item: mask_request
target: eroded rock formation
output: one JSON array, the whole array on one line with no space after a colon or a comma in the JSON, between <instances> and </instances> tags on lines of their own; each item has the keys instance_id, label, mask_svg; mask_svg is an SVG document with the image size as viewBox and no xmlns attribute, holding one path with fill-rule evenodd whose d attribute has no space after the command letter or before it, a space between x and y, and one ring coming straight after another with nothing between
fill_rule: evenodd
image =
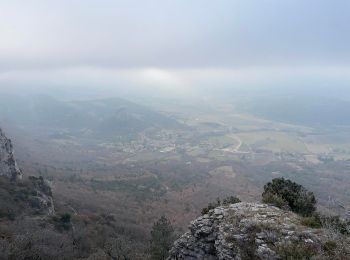
<instances>
[{"instance_id":1,"label":"eroded rock formation","mask_svg":"<svg viewBox=\"0 0 350 260\"><path fill-rule=\"evenodd\" d=\"M22 173L18 166L14 156L13 148L11 140L6 137L0 127L0 176L5 176L11 179L12 180L21 179L22 177Z\"/></svg>"},{"instance_id":2,"label":"eroded rock formation","mask_svg":"<svg viewBox=\"0 0 350 260\"><path fill-rule=\"evenodd\" d=\"M189 231L179 238L170 252L169 260L178 260L182 259L187 260L213 260L220 259L225 260L236 259L285 259L280 257L287 252L291 254L304 254L322 252L323 244L327 239L322 229L315 230L307 227L301 224L301 217L291 212L282 210L278 208L264 204L254 203L239 203L226 206L221 206L209 211L209 213L202 216L191 223L189 227ZM292 251L296 248L295 252Z\"/></svg>"},{"instance_id":3,"label":"eroded rock formation","mask_svg":"<svg viewBox=\"0 0 350 260\"><path fill-rule=\"evenodd\" d=\"M18 166L15 158L12 143L10 139L6 137L0 127L0 176L5 177L1 182L1 187L4 191L4 194L9 192L11 196L14 196L28 202L37 213L49 214L50 215L54 214L54 206L52 196L51 187L48 182L41 177L30 176L24 180L22 172ZM6 201L0 203L2 206L6 205Z\"/></svg>"}]
</instances>

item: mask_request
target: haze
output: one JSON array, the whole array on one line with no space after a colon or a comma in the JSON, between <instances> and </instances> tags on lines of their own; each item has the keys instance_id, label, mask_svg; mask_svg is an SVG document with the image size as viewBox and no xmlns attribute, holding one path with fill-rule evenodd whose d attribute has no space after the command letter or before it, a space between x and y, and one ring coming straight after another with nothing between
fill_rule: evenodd
<instances>
[{"instance_id":1,"label":"haze","mask_svg":"<svg viewBox=\"0 0 350 260\"><path fill-rule=\"evenodd\" d=\"M247 1L127 1L66 1L52 2L15 0L0 2L0 77L1 89L21 87L22 92L39 88L44 92L55 88L55 93L80 88L79 91L87 88L95 95L99 93L105 96L111 92L128 95L142 92L144 96L156 92L163 95L179 94L183 96L200 93L206 95L204 91L222 89L275 87L282 88L315 88L343 88L349 84L350 47L350 4L347 0L331 1L324 0L298 1L251 0Z\"/></svg>"},{"instance_id":2,"label":"haze","mask_svg":"<svg viewBox=\"0 0 350 260\"><path fill-rule=\"evenodd\" d=\"M45 0L0 0L0 259L99 259L103 260L226 259L349 259L350 251L350 0ZM178 244L173 242L187 231L189 223L195 223Z\"/></svg>"}]
</instances>

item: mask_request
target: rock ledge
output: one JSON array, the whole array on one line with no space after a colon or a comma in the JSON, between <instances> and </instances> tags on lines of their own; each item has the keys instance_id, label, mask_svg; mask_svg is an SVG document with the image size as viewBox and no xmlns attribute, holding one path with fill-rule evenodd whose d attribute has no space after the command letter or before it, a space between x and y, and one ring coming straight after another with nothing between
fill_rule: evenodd
<instances>
[{"instance_id":1,"label":"rock ledge","mask_svg":"<svg viewBox=\"0 0 350 260\"><path fill-rule=\"evenodd\" d=\"M183 235L175 242L173 247L170 252L170 256L167 260L191 260L198 259L209 260L220 259L224 260L237 259L280 259L279 253L281 248L287 246L291 247L301 245L309 248L313 251L321 251L324 238L322 229L317 230L308 228L301 224L301 217L291 212L282 210L276 207L258 203L238 203L227 206L220 206L191 222L188 232Z\"/></svg>"}]
</instances>

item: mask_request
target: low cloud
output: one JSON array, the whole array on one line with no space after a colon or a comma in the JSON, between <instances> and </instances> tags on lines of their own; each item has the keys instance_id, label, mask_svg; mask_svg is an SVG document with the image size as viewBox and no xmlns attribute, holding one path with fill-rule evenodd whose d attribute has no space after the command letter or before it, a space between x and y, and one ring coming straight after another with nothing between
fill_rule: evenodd
<instances>
[{"instance_id":1,"label":"low cloud","mask_svg":"<svg viewBox=\"0 0 350 260\"><path fill-rule=\"evenodd\" d=\"M60 69L50 69L14 70L0 73L0 90L15 91L19 90L23 93L39 92L45 90L50 91L60 89L66 91L76 91L106 95L112 95L126 96L135 94L153 96L191 96L223 93L251 91L261 92L267 89L276 89L291 88L297 91L309 88L313 91L331 87L334 91L337 87L348 87L350 83L350 67L257 67L241 69L231 68L166 69L156 68L121 69L119 68L77 67Z\"/></svg>"},{"instance_id":2,"label":"low cloud","mask_svg":"<svg viewBox=\"0 0 350 260\"><path fill-rule=\"evenodd\" d=\"M76 0L46 1L30 0L24 1L13 0L0 2L0 70L5 71L21 69L36 69L82 67L86 66L124 69L137 68L183 69L188 68L241 68L261 66L273 67L284 66L350 66L350 17L348 13L350 2L345 0L336 1L304 0L223 0L217 1L203 0L185 1L156 0L144 1Z\"/></svg>"}]
</instances>

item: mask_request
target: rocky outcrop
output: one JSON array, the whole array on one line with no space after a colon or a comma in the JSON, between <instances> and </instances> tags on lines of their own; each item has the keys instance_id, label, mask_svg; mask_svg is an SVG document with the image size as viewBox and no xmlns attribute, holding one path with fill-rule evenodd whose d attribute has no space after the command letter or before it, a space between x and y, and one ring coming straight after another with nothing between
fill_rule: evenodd
<instances>
[{"instance_id":1,"label":"rocky outcrop","mask_svg":"<svg viewBox=\"0 0 350 260\"><path fill-rule=\"evenodd\" d=\"M14 156L13 148L11 140L7 138L4 134L0 128L0 176L4 176L1 187L10 191L13 196L26 200L37 213L47 214L50 215L54 214L54 206L52 196L51 187L48 182L41 177L30 176L25 180L22 179L23 176L22 172L18 166ZM4 203L0 203L2 206L6 204L5 201Z\"/></svg>"},{"instance_id":2,"label":"rocky outcrop","mask_svg":"<svg viewBox=\"0 0 350 260\"><path fill-rule=\"evenodd\" d=\"M16 161L14 157L13 147L10 139L7 138L4 134L0 127L0 176L5 176L11 179L12 180L21 179L22 177L22 173L18 166Z\"/></svg>"},{"instance_id":3,"label":"rocky outcrop","mask_svg":"<svg viewBox=\"0 0 350 260\"><path fill-rule=\"evenodd\" d=\"M31 176L30 175L29 180L35 191L32 198L33 205L41 212L39 213L50 215L54 215L55 213L54 205L52 196L52 192L50 183L42 177L37 177Z\"/></svg>"},{"instance_id":4,"label":"rocky outcrop","mask_svg":"<svg viewBox=\"0 0 350 260\"><path fill-rule=\"evenodd\" d=\"M300 258L288 258L289 254L294 257L294 254L304 255L311 254L322 253L323 244L326 239L323 229L311 229L301 224L301 217L291 212L282 210L278 208L264 204L254 203L238 203L227 206L221 206L209 211L209 213L202 216L192 222L189 227L189 231L183 235L175 242L170 254L169 260L193 260L197 259L210 260L220 259L225 260L236 259L234 260L253 259L298 259Z\"/></svg>"}]
</instances>

